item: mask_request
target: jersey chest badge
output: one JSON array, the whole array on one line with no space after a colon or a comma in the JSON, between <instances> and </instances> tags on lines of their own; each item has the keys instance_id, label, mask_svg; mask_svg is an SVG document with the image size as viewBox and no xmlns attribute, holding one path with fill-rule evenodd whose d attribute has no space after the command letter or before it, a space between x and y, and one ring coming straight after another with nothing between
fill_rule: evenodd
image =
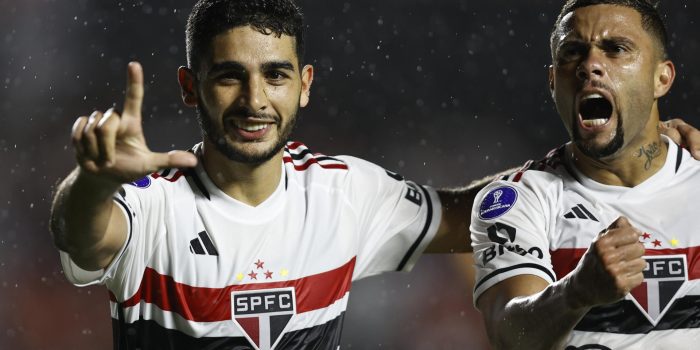
<instances>
[{"instance_id":1,"label":"jersey chest badge","mask_svg":"<svg viewBox=\"0 0 700 350\"><path fill-rule=\"evenodd\" d=\"M643 271L644 279L642 284L631 291L629 298L631 299L653 325L655 326L671 306L673 302L678 296L678 292L688 280L687 263L686 255L681 254L679 255L666 255L644 256L648 267Z\"/></svg>"},{"instance_id":2,"label":"jersey chest badge","mask_svg":"<svg viewBox=\"0 0 700 350\"><path fill-rule=\"evenodd\" d=\"M247 291L235 291L231 293L232 319L244 333L246 337L257 350L272 350L280 340L296 311L295 291L293 287Z\"/></svg>"}]
</instances>

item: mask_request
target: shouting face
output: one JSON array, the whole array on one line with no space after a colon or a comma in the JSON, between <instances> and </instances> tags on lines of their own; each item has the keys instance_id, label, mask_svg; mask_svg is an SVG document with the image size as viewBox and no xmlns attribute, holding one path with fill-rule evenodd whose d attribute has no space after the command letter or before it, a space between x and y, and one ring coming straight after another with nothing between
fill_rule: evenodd
<instances>
[{"instance_id":1,"label":"shouting face","mask_svg":"<svg viewBox=\"0 0 700 350\"><path fill-rule=\"evenodd\" d=\"M550 87L559 113L576 147L587 156L598 159L613 156L647 132L656 132L656 122L652 117L656 109L656 99L666 93L673 78L672 63L663 60L660 44L642 25L641 15L632 8L614 5L594 5L577 9L563 17L556 31L553 46L553 64L550 70Z\"/></svg>"}]
</instances>

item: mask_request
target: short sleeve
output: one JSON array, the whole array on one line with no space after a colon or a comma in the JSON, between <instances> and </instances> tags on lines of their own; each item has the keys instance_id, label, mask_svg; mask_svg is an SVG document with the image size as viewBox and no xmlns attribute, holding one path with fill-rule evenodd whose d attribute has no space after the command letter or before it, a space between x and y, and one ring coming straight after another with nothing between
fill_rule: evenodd
<instances>
[{"instance_id":1,"label":"short sleeve","mask_svg":"<svg viewBox=\"0 0 700 350\"><path fill-rule=\"evenodd\" d=\"M476 277L474 293L474 302L486 290L499 282L518 275L528 274L538 276L551 283L556 280L552 267L549 249L549 211L544 203L546 202L545 195L532 184L529 178L523 177L521 182L496 181L487 186L478 193L472 211L470 229L476 269Z\"/></svg>"},{"instance_id":2,"label":"short sleeve","mask_svg":"<svg viewBox=\"0 0 700 350\"><path fill-rule=\"evenodd\" d=\"M106 284L115 279L121 281L132 271L140 271L145 268L148 251L153 248L158 232L162 231L159 227L164 220L164 210L163 189L149 176L133 183L124 185L114 196L113 200L117 208L123 212L128 228L127 237L122 247L112 262L104 269L96 271L88 271L77 266L66 252L60 251L61 261L65 275L70 282L77 286L85 286L99 284Z\"/></svg>"},{"instance_id":3,"label":"short sleeve","mask_svg":"<svg viewBox=\"0 0 700 350\"><path fill-rule=\"evenodd\" d=\"M386 170L374 164L352 157L342 157L349 165L349 174L346 184L349 201L359 220L359 245L354 280L387 271L409 271L436 234L441 218L441 208L439 199L434 189L416 184L406 180L398 174Z\"/></svg>"}]
</instances>

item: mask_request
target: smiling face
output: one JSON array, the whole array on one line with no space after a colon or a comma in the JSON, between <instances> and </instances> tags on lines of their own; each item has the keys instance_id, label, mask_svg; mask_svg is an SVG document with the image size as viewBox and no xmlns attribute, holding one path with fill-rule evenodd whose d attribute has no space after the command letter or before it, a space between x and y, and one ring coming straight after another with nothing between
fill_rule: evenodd
<instances>
[{"instance_id":1,"label":"smiling face","mask_svg":"<svg viewBox=\"0 0 700 350\"><path fill-rule=\"evenodd\" d=\"M640 135L656 131L656 121L651 120L656 110L656 99L666 93L672 81L663 81L671 62L663 62L659 45L643 27L640 14L632 8L614 5L595 5L579 8L566 15L557 29L553 46L553 64L550 70L550 87L559 113L574 143L579 150L590 157L599 159L617 154Z\"/></svg>"},{"instance_id":2,"label":"smiling face","mask_svg":"<svg viewBox=\"0 0 700 350\"><path fill-rule=\"evenodd\" d=\"M192 89L191 104L196 105L206 142L230 159L241 163L260 164L280 153L294 126L299 106L304 107L308 102L308 94L312 78L312 67L307 65L300 71L293 37L285 35L264 34L248 26L233 28L214 37L209 52L203 60L196 79L191 72L185 71L183 89L186 93L188 79L193 79L196 88Z\"/></svg>"}]
</instances>

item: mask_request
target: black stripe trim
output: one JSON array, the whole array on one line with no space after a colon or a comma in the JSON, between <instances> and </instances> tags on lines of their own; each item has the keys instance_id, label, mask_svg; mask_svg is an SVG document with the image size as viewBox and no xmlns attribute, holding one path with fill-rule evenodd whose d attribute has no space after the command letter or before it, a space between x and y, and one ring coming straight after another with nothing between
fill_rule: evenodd
<instances>
[{"instance_id":1,"label":"black stripe trim","mask_svg":"<svg viewBox=\"0 0 700 350\"><path fill-rule=\"evenodd\" d=\"M185 170L184 173L186 177L192 179L192 181L202 195L203 195L209 200L211 199L209 193L200 178L198 177L194 168L192 168Z\"/></svg>"},{"instance_id":2,"label":"black stripe trim","mask_svg":"<svg viewBox=\"0 0 700 350\"><path fill-rule=\"evenodd\" d=\"M405 266L408 262L410 258L423 240L427 234L429 228L432 222L433 216L433 212L432 201L426 189L423 186L419 185L418 186L422 191L427 203L427 216L425 224L418 238L414 242L409 249L401 261L397 268L397 271L402 271Z\"/></svg>"},{"instance_id":3,"label":"black stripe trim","mask_svg":"<svg viewBox=\"0 0 700 350\"><path fill-rule=\"evenodd\" d=\"M327 156L322 156L314 157L318 160L316 161L324 161L329 160L339 162L345 164L345 162L339 159L333 157Z\"/></svg>"},{"instance_id":4,"label":"black stripe trim","mask_svg":"<svg viewBox=\"0 0 700 350\"><path fill-rule=\"evenodd\" d=\"M544 267L540 265L532 263L525 263L521 264L514 265L501 269L492 272L483 278L478 282L474 288L476 290L483 284L490 279L500 274L517 269L524 268L534 268L542 271L546 273L551 279L551 281L556 281L556 279L552 272L551 272Z\"/></svg>"},{"instance_id":5,"label":"black stripe trim","mask_svg":"<svg viewBox=\"0 0 700 350\"><path fill-rule=\"evenodd\" d=\"M125 247L128 247L133 234L133 215L126 204L122 199L115 197L114 198L114 199L118 204L122 206L127 214L129 225L128 235ZM118 260L125 253L126 249L124 249L116 260Z\"/></svg>"},{"instance_id":6,"label":"black stripe trim","mask_svg":"<svg viewBox=\"0 0 700 350\"><path fill-rule=\"evenodd\" d=\"M114 348L120 350L143 349L170 349L175 350L214 349L253 350L251 344L243 337L193 337L179 331L163 327L155 321L140 319L132 323L125 323L121 320L112 319L113 327L113 340ZM335 318L323 324L300 330L289 332L284 334L275 348L287 350L305 350L309 349L322 350L336 350L340 342L345 311Z\"/></svg>"},{"instance_id":7,"label":"black stripe trim","mask_svg":"<svg viewBox=\"0 0 700 350\"><path fill-rule=\"evenodd\" d=\"M592 308L575 327L575 330L591 332L600 332L624 334L644 334L658 330L687 329L700 329L700 295L689 295L675 300L670 308L654 327L631 300L624 300L611 304Z\"/></svg>"},{"instance_id":8,"label":"black stripe trim","mask_svg":"<svg viewBox=\"0 0 700 350\"><path fill-rule=\"evenodd\" d=\"M162 170L160 174L161 177L166 177L170 174L171 170L172 169L169 168Z\"/></svg>"},{"instance_id":9,"label":"black stripe trim","mask_svg":"<svg viewBox=\"0 0 700 350\"><path fill-rule=\"evenodd\" d=\"M293 153L290 151L289 153L292 159L295 160L302 160L306 155L311 154L311 151L309 149L305 149L298 153Z\"/></svg>"},{"instance_id":10,"label":"black stripe trim","mask_svg":"<svg viewBox=\"0 0 700 350\"><path fill-rule=\"evenodd\" d=\"M198 234L207 251L209 255L211 255L218 256L218 252L206 231L202 231Z\"/></svg>"},{"instance_id":11,"label":"black stripe trim","mask_svg":"<svg viewBox=\"0 0 700 350\"><path fill-rule=\"evenodd\" d=\"M293 153L289 152L290 157L294 160L303 160L307 155L311 154L313 158L319 161L331 160L345 164L345 162L339 159L332 157L324 155L314 156L313 155L310 150L306 149L305 149L298 153Z\"/></svg>"},{"instance_id":12,"label":"black stripe trim","mask_svg":"<svg viewBox=\"0 0 700 350\"><path fill-rule=\"evenodd\" d=\"M677 173L682 161L683 150L682 147L681 147L677 145L677 155L675 169L675 173Z\"/></svg>"}]
</instances>

